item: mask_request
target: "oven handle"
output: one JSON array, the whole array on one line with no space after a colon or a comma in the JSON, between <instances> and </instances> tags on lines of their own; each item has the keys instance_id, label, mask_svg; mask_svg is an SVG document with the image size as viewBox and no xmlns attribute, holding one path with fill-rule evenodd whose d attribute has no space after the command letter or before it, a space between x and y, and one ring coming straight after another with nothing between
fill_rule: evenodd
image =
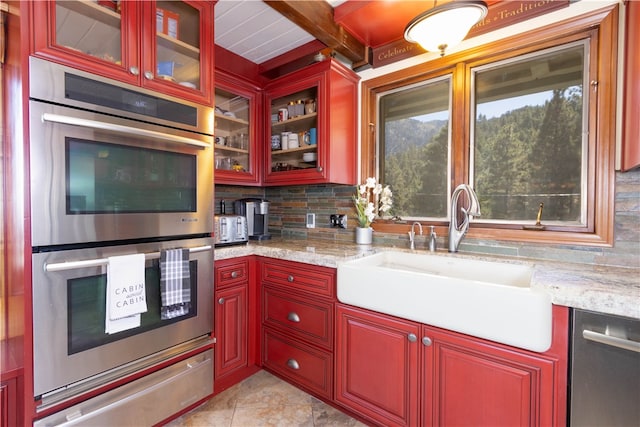
<instances>
[{"instance_id":1,"label":"oven handle","mask_svg":"<svg viewBox=\"0 0 640 427\"><path fill-rule=\"evenodd\" d=\"M151 130L137 128L94 120L77 118L68 116L49 113L43 113L42 120L50 122L104 130L116 132L145 137L160 139L171 142L188 144L204 148L209 148L211 144L194 139Z\"/></svg>"},{"instance_id":2,"label":"oven handle","mask_svg":"<svg viewBox=\"0 0 640 427\"><path fill-rule=\"evenodd\" d=\"M44 264L44 270L47 272L55 272L83 268L103 266L108 264L108 258L101 258L99 259L94 259L78 261L73 261L58 263ZM199 247L189 248L190 253L194 253L208 251L212 249L212 245L205 245ZM145 260L160 259L160 252L145 253Z\"/></svg>"}]
</instances>

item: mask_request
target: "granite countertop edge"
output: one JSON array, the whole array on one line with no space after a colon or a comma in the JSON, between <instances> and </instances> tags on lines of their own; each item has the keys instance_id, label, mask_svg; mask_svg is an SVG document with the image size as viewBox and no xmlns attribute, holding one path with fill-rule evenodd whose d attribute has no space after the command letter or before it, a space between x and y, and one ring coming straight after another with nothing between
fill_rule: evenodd
<instances>
[{"instance_id":1,"label":"granite countertop edge","mask_svg":"<svg viewBox=\"0 0 640 427\"><path fill-rule=\"evenodd\" d=\"M324 240L274 238L263 241L251 241L246 245L216 247L214 253L215 260L220 260L255 255L328 267L337 268L339 263L390 250L483 260L532 265L534 270L531 283L532 289L549 293L553 304L604 313L640 319L640 269L608 266L536 260L532 259L465 253L460 252L454 254L441 250L431 253L421 250L413 250L389 246L367 245L357 245L353 243Z\"/></svg>"}]
</instances>

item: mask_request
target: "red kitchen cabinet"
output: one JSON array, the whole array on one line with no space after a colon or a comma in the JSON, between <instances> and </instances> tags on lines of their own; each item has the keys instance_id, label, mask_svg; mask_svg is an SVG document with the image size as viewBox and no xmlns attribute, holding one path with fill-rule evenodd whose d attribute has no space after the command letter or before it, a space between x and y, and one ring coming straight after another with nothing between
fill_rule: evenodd
<instances>
[{"instance_id":1,"label":"red kitchen cabinet","mask_svg":"<svg viewBox=\"0 0 640 427\"><path fill-rule=\"evenodd\" d=\"M220 338L217 343L215 376L216 380L237 369L246 367L248 362L248 342L247 337L248 323L247 290L246 284L225 289L215 292L216 303L216 327L219 332L215 335Z\"/></svg>"},{"instance_id":2,"label":"red kitchen cabinet","mask_svg":"<svg viewBox=\"0 0 640 427\"><path fill-rule=\"evenodd\" d=\"M247 377L257 371L256 358L257 349L255 347L256 342L255 319L251 313L256 310L251 310L251 297L253 286L250 285L251 279L251 261L245 257L218 261L215 265L215 329L216 343L214 373L214 391L218 393Z\"/></svg>"},{"instance_id":3,"label":"red kitchen cabinet","mask_svg":"<svg viewBox=\"0 0 640 427\"><path fill-rule=\"evenodd\" d=\"M8 427L16 422L11 417L15 417L15 413L14 402L10 402L10 400L15 393L11 393L10 388L11 384L8 382L2 382L0 385L0 427Z\"/></svg>"},{"instance_id":4,"label":"red kitchen cabinet","mask_svg":"<svg viewBox=\"0 0 640 427\"><path fill-rule=\"evenodd\" d=\"M260 282L262 290L262 361L265 368L301 388L323 399L330 401L333 395L333 360L335 284L336 269L281 260L261 259L260 264Z\"/></svg>"},{"instance_id":5,"label":"red kitchen cabinet","mask_svg":"<svg viewBox=\"0 0 640 427\"><path fill-rule=\"evenodd\" d=\"M561 426L566 422L566 403L568 340L568 308L554 306L553 344L546 353L536 353L441 329L349 306L337 304L336 357L336 401L349 410L380 425L410 425L433 426L464 425L502 426L531 425Z\"/></svg>"},{"instance_id":6,"label":"red kitchen cabinet","mask_svg":"<svg viewBox=\"0 0 640 427\"><path fill-rule=\"evenodd\" d=\"M481 340L424 326L422 337L424 348L423 354L424 380L422 392L423 426L456 425L489 425L493 426L554 425L563 424L554 419L554 387L556 367L554 360L523 351L517 351Z\"/></svg>"},{"instance_id":7,"label":"red kitchen cabinet","mask_svg":"<svg viewBox=\"0 0 640 427\"><path fill-rule=\"evenodd\" d=\"M261 93L259 86L220 70L215 70L215 135L216 139L215 150L215 184L242 185L261 185L260 166L261 152L262 130L259 124Z\"/></svg>"},{"instance_id":8,"label":"red kitchen cabinet","mask_svg":"<svg viewBox=\"0 0 640 427\"><path fill-rule=\"evenodd\" d=\"M32 37L33 55L96 74L207 105L212 104L213 82L213 6L213 2L189 1L105 1L97 2L72 0L68 1L49 0L32 2Z\"/></svg>"},{"instance_id":9,"label":"red kitchen cabinet","mask_svg":"<svg viewBox=\"0 0 640 427\"><path fill-rule=\"evenodd\" d=\"M418 398L420 374L419 364L420 345L417 341L421 327L417 323L340 304L337 304L336 357L336 401L350 410L380 425L409 426L418 425L419 402Z\"/></svg>"},{"instance_id":10,"label":"red kitchen cabinet","mask_svg":"<svg viewBox=\"0 0 640 427\"><path fill-rule=\"evenodd\" d=\"M356 185L357 147L357 86L359 78L355 73L337 61L329 59L275 79L265 87L265 114L264 163L264 181L266 185L285 185L329 183Z\"/></svg>"},{"instance_id":11,"label":"red kitchen cabinet","mask_svg":"<svg viewBox=\"0 0 640 427\"><path fill-rule=\"evenodd\" d=\"M4 379L0 383L0 427L14 427L22 424L21 420L22 418L22 395L23 391L21 385L22 379L20 376Z\"/></svg>"}]
</instances>

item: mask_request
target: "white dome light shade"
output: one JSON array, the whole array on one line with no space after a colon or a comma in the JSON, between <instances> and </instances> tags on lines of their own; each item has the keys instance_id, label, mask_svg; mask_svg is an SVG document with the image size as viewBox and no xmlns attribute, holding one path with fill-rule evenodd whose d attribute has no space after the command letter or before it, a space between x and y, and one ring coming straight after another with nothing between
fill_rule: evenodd
<instances>
[{"instance_id":1,"label":"white dome light shade","mask_svg":"<svg viewBox=\"0 0 640 427\"><path fill-rule=\"evenodd\" d=\"M485 1L453 1L434 8L417 16L407 26L404 33L405 39L410 42L418 42L426 51L440 51L442 57L446 48L454 46L463 40L473 25L474 25L486 16L488 9Z\"/></svg>"}]
</instances>

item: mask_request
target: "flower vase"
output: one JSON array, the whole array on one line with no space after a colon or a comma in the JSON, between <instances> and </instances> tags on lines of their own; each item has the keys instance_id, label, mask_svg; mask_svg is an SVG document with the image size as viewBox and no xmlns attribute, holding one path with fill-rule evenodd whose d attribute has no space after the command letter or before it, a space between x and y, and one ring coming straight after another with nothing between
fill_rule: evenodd
<instances>
[{"instance_id":1,"label":"flower vase","mask_svg":"<svg viewBox=\"0 0 640 427\"><path fill-rule=\"evenodd\" d=\"M356 227L355 231L356 233L356 243L359 244L367 245L372 244L372 239L373 229L370 227L366 228L360 227Z\"/></svg>"}]
</instances>

